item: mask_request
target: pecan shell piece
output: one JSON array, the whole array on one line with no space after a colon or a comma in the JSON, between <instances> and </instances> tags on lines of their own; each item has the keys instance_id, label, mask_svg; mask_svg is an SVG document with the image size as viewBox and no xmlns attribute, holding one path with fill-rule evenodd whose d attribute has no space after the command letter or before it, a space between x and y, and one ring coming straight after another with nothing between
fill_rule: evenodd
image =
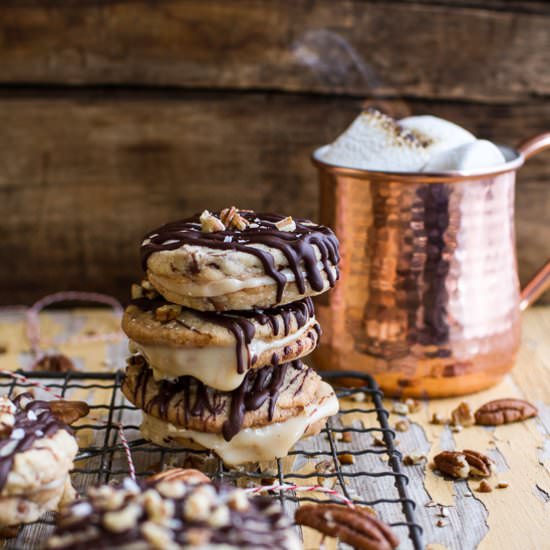
<instances>
[{"instance_id":1,"label":"pecan shell piece","mask_svg":"<svg viewBox=\"0 0 550 550\"><path fill-rule=\"evenodd\" d=\"M353 509L337 504L308 504L302 506L296 511L295 520L297 524L310 527L328 536L335 537L359 550L392 550L398 547L399 541L388 525L382 522L368 511L360 508Z\"/></svg>"},{"instance_id":2,"label":"pecan shell piece","mask_svg":"<svg viewBox=\"0 0 550 550\"><path fill-rule=\"evenodd\" d=\"M464 453L456 451L443 451L433 457L435 469L439 470L442 473L456 479L467 479L470 472L470 466Z\"/></svg>"},{"instance_id":3,"label":"pecan shell piece","mask_svg":"<svg viewBox=\"0 0 550 550\"><path fill-rule=\"evenodd\" d=\"M504 398L491 401L478 408L475 413L475 420L477 425L486 425L495 426L524 420L536 416L538 412L537 408L527 401L515 398Z\"/></svg>"},{"instance_id":4,"label":"pecan shell piece","mask_svg":"<svg viewBox=\"0 0 550 550\"><path fill-rule=\"evenodd\" d=\"M469 466L469 473L471 476L482 477L488 477L492 474L493 462L488 456L476 451L466 449L462 451Z\"/></svg>"}]
</instances>

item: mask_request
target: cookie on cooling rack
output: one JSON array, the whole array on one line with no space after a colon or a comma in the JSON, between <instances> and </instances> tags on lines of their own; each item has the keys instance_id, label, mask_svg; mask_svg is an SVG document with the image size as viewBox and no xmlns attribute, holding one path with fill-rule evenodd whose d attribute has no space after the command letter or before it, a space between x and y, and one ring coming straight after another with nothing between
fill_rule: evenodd
<instances>
[{"instance_id":1,"label":"cookie on cooling rack","mask_svg":"<svg viewBox=\"0 0 550 550\"><path fill-rule=\"evenodd\" d=\"M313 303L310 298L273 309L225 313L219 312L201 312L167 302L154 291L148 281L144 281L141 286L134 285L132 302L126 309L121 324L131 343L131 350L146 357L157 379L192 375L207 385L222 391L231 391L241 384L247 371L276 363L288 362L309 354L316 347L321 330L315 318Z\"/></svg>"},{"instance_id":2,"label":"cookie on cooling rack","mask_svg":"<svg viewBox=\"0 0 550 550\"><path fill-rule=\"evenodd\" d=\"M275 548L282 550L300 549L300 544L289 519L283 514L279 503L272 498L261 496L249 496L244 490L208 482L200 471L176 469L137 483L129 479L124 480L119 486L105 486L89 489L85 498L66 507L60 515L56 531L47 544L47 548L72 550L94 548L136 548L165 550L181 548L211 548L242 549Z\"/></svg>"},{"instance_id":3,"label":"cookie on cooling rack","mask_svg":"<svg viewBox=\"0 0 550 550\"><path fill-rule=\"evenodd\" d=\"M152 285L169 301L202 311L222 311L267 308L285 304L324 292L334 285L338 277L338 240L330 229L307 220L240 210L231 207L215 215L206 211L183 220L169 223L149 233L142 242L141 249L142 264Z\"/></svg>"},{"instance_id":4,"label":"cookie on cooling rack","mask_svg":"<svg viewBox=\"0 0 550 550\"><path fill-rule=\"evenodd\" d=\"M23 393L12 399L0 395L0 528L36 521L46 511L56 510L59 504L74 499L74 492L68 475L79 447L67 424L87 414L88 408L86 404L81 402L35 400L31 393Z\"/></svg>"},{"instance_id":5,"label":"cookie on cooling rack","mask_svg":"<svg viewBox=\"0 0 550 550\"><path fill-rule=\"evenodd\" d=\"M122 388L125 395L132 403L144 412L142 435L157 444L165 446L185 444L189 441L214 451L228 465L265 461L286 456L289 450L301 437L318 433L326 423L326 419L338 411L338 401L331 386L322 380L318 374L298 360L283 364L248 371L241 385L231 392L221 392L206 386L195 378L187 376L172 380L155 380L151 369L144 358L138 355L130 358Z\"/></svg>"}]
</instances>

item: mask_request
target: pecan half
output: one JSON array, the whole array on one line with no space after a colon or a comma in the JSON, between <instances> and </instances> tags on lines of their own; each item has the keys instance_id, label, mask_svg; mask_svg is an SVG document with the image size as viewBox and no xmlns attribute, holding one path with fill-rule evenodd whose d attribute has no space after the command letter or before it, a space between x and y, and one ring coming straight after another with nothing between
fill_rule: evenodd
<instances>
[{"instance_id":1,"label":"pecan half","mask_svg":"<svg viewBox=\"0 0 550 550\"><path fill-rule=\"evenodd\" d=\"M504 398L491 401L478 408L474 416L477 425L500 425L524 420L536 416L538 412L537 408L533 405L525 400L513 398Z\"/></svg>"},{"instance_id":2,"label":"pecan half","mask_svg":"<svg viewBox=\"0 0 550 550\"><path fill-rule=\"evenodd\" d=\"M74 364L70 358L62 354L55 354L51 355L46 355L34 364L33 370L40 371L44 371L62 373L71 372L76 370Z\"/></svg>"},{"instance_id":3,"label":"pecan half","mask_svg":"<svg viewBox=\"0 0 550 550\"><path fill-rule=\"evenodd\" d=\"M479 477L488 477L492 474L493 462L488 456L476 451L466 449L462 451L470 468L469 475Z\"/></svg>"},{"instance_id":4,"label":"pecan half","mask_svg":"<svg viewBox=\"0 0 550 550\"><path fill-rule=\"evenodd\" d=\"M463 453L456 451L444 451L434 456L434 461L435 469L439 470L442 473L454 478L461 479L466 479L468 476L470 471L470 467L465 455Z\"/></svg>"},{"instance_id":5,"label":"pecan half","mask_svg":"<svg viewBox=\"0 0 550 550\"><path fill-rule=\"evenodd\" d=\"M168 481L173 482L178 481L182 481L186 483L191 483L195 484L199 483L210 482L209 478L199 471L194 469L178 468L172 468L153 475L148 478L153 481Z\"/></svg>"},{"instance_id":6,"label":"pecan half","mask_svg":"<svg viewBox=\"0 0 550 550\"><path fill-rule=\"evenodd\" d=\"M492 473L493 461L485 455L476 451L466 449L462 451L443 451L434 457L434 465L437 470L451 477L458 479L465 479L471 476L478 477L489 477Z\"/></svg>"},{"instance_id":7,"label":"pecan half","mask_svg":"<svg viewBox=\"0 0 550 550\"><path fill-rule=\"evenodd\" d=\"M84 417L89 413L89 408L88 404L82 401L75 401L56 400L47 402L52 414L59 420L67 424L71 424Z\"/></svg>"},{"instance_id":8,"label":"pecan half","mask_svg":"<svg viewBox=\"0 0 550 550\"><path fill-rule=\"evenodd\" d=\"M399 540L387 525L372 515L369 511L359 508L352 509L338 504L319 504L313 505L309 504L301 506L295 513L295 523L313 528L325 535L335 537L359 550L391 550L399 546Z\"/></svg>"}]
</instances>

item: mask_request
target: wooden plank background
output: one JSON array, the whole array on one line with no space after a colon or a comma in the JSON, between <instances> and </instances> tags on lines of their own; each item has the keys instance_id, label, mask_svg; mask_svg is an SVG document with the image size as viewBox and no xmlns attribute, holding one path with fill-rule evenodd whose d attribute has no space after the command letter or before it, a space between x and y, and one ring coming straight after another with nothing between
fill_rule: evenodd
<instances>
[{"instance_id":1,"label":"wooden plank background","mask_svg":"<svg viewBox=\"0 0 550 550\"><path fill-rule=\"evenodd\" d=\"M28 303L48 292L68 288L105 291L125 299L129 283L139 276L138 245L142 233L158 224L207 207L215 209L231 204L316 217L317 189L315 172L308 159L313 149L337 136L364 105L375 104L397 116L427 112L450 119L487 138L511 145L550 128L550 5L544 2L490 1L315 1L217 0L157 1L44 0L0 4L0 193L0 303ZM518 257L522 282L550 255L550 153L533 160L521 172L517 195Z\"/></svg>"}]
</instances>

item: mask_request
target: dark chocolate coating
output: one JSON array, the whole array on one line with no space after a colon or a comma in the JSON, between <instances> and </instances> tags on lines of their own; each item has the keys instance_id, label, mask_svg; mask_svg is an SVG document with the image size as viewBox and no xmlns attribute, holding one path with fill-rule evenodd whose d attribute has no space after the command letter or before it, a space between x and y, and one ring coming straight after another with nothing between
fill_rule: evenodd
<instances>
[{"instance_id":1,"label":"dark chocolate coating","mask_svg":"<svg viewBox=\"0 0 550 550\"><path fill-rule=\"evenodd\" d=\"M289 335L291 320L293 316L299 329L304 326L314 315L314 308L312 298L306 298L293 303L269 309L232 312L208 312L194 311L195 315L210 323L222 326L228 330L234 335L236 342L237 372L241 374L251 367L253 363L249 347L255 335L255 329L252 319L263 325L270 325L274 335L279 333L279 317L283 319L284 337ZM156 297L152 299L144 298L135 299L130 302L143 311L152 311L167 303L162 297ZM317 322L313 328L317 333L320 338L320 328ZM245 355L247 363L245 366L243 359Z\"/></svg>"},{"instance_id":2,"label":"dark chocolate coating","mask_svg":"<svg viewBox=\"0 0 550 550\"><path fill-rule=\"evenodd\" d=\"M244 510L229 508L229 524L219 527L213 527L205 521L184 519L185 501L202 485L196 485L179 498L163 498L164 502L170 500L174 506L173 520L170 525L174 543L181 547L189 548L195 546L192 542L190 530L203 533L201 546L223 544L246 549L285 549L288 530L292 527L290 522L277 505L273 498L262 496L249 496L249 507ZM150 519L148 511L144 508L137 520L136 525L121 532L114 532L107 529L104 523L104 516L109 510L98 500L89 497L70 506L62 513L55 535L67 538L65 543L56 543L55 548L67 550L83 550L115 548L146 540L140 529L143 524ZM221 501L235 488L224 485L212 484ZM141 491L154 490L158 482L147 480L138 482ZM83 515L72 511L75 506L79 506L83 502L90 503L90 512ZM132 503L136 500L134 496L127 496L123 506ZM88 536L83 536L86 531Z\"/></svg>"},{"instance_id":3,"label":"dark chocolate coating","mask_svg":"<svg viewBox=\"0 0 550 550\"><path fill-rule=\"evenodd\" d=\"M246 413L257 410L269 399L268 420L271 421L279 394L283 390L284 380L288 369L295 371L296 377L302 376L298 391L300 391L311 369L298 360L278 365L275 358L275 364L261 368L250 370L239 387L229 392L223 392L210 388L192 376L182 376L174 381L164 380L159 382L159 392L152 398L146 401L146 391L148 383L154 375L143 356L132 356L129 361L141 366L132 398L133 402L139 402L143 404L141 408L148 414L155 410L161 419L167 420L168 406L177 406L178 425L186 427L190 417L198 417L202 419L208 416L216 416L222 413L227 398L229 400L228 417L222 428L222 433L225 440L230 441L240 430Z\"/></svg>"},{"instance_id":4,"label":"dark chocolate coating","mask_svg":"<svg viewBox=\"0 0 550 550\"><path fill-rule=\"evenodd\" d=\"M272 253L250 245L259 244L279 250L285 255L289 266L295 277L295 281L300 293L305 293L305 277L313 290L319 292L324 288L322 276L318 268L313 244L320 250L323 269L331 287L335 284L337 277L333 273L330 267L337 267L339 260L338 241L332 230L325 226L314 224L306 219L294 219L296 226L295 231L280 231L274 224L286 217L280 215L239 211L240 215L252 225L241 231L230 229L209 233L201 232L200 213L183 220L169 223L149 233L144 239L148 243L141 246L141 258L143 270L147 271L147 262L151 254L162 251L173 250L185 245L195 245L220 250L236 250L254 255L260 260L267 275L274 279L277 285L277 301L281 300L286 282L285 276L277 270ZM305 270L306 278L301 270Z\"/></svg>"}]
</instances>

